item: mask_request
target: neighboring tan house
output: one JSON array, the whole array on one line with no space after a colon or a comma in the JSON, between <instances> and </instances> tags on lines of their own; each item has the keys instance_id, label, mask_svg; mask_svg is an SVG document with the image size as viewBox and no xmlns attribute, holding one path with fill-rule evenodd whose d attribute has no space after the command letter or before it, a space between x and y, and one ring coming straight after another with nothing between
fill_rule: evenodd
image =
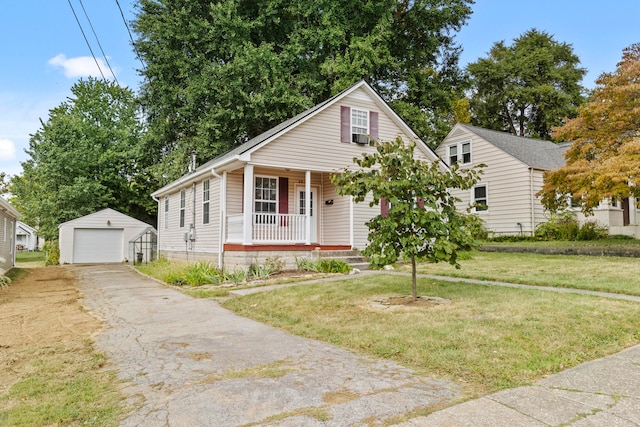
<instances>
[{"instance_id":1,"label":"neighboring tan house","mask_svg":"<svg viewBox=\"0 0 640 427\"><path fill-rule=\"evenodd\" d=\"M39 250L42 246L41 238L37 234L37 230L18 220L16 230L16 249L19 251L30 251Z\"/></svg>"},{"instance_id":2,"label":"neighboring tan house","mask_svg":"<svg viewBox=\"0 0 640 427\"><path fill-rule=\"evenodd\" d=\"M295 258L314 256L318 251L363 249L367 243L368 229L364 223L381 212L379 206L370 207L368 202L354 204L350 197L339 197L329 175L354 166L353 159L364 153L372 153L376 148L369 141L388 141L400 136L406 141L417 140L416 157L429 161L438 161L437 156L366 82L362 81L326 101L292 118L205 164L152 194L158 205L158 248L161 256L185 259L207 259L227 269L246 266L255 261L261 263L268 257L279 256L288 268L295 267Z\"/></svg>"},{"instance_id":3,"label":"neighboring tan house","mask_svg":"<svg viewBox=\"0 0 640 427\"><path fill-rule=\"evenodd\" d=\"M451 192L463 201L458 208L465 209L471 204L477 203L483 205L473 210L484 222L486 228L496 235L532 235L539 224L548 221L549 213L542 205L540 199L535 195L542 189L544 171L558 168L565 165L564 154L569 147L569 143L557 144L547 141L515 136L508 133L489 130L468 125L456 124L436 150L439 156L449 165L457 163L464 168L482 164L486 165L480 182L470 191L455 190ZM603 201L598 208L594 209L593 216L585 216L576 208L572 208L579 222L594 221L607 228L610 234L623 234L640 237L640 230L637 224L640 218L633 199L625 199L621 202Z\"/></svg>"},{"instance_id":4,"label":"neighboring tan house","mask_svg":"<svg viewBox=\"0 0 640 427\"><path fill-rule=\"evenodd\" d=\"M21 217L20 213L1 197L0 198L0 277L7 271L15 266L15 240L16 224Z\"/></svg>"},{"instance_id":5,"label":"neighboring tan house","mask_svg":"<svg viewBox=\"0 0 640 427\"><path fill-rule=\"evenodd\" d=\"M471 204L480 204L472 210L484 221L485 227L496 235L532 235L537 225L548 220L548 215L536 194L542 188L544 171L554 169L564 165L565 161L563 155L567 148L567 144L555 144L551 142L515 136L510 134L457 123L436 150L439 156L449 165L457 163L463 168L472 167L479 164L485 165L481 179L471 191L452 190L452 193L463 201L458 208L465 209Z\"/></svg>"}]
</instances>

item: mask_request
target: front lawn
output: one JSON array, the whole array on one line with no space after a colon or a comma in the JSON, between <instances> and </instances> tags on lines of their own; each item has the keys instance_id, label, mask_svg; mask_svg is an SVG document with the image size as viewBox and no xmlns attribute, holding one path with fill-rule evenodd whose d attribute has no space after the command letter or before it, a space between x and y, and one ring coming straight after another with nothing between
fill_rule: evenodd
<instances>
[{"instance_id":1,"label":"front lawn","mask_svg":"<svg viewBox=\"0 0 640 427\"><path fill-rule=\"evenodd\" d=\"M418 273L427 274L500 281L515 283L585 289L633 295L640 295L640 264L636 258L579 256L569 255L552 255L488 252L470 252L459 262L462 268L458 269L446 263L423 263L418 266ZM397 270L410 272L412 267L402 264Z\"/></svg>"},{"instance_id":2,"label":"front lawn","mask_svg":"<svg viewBox=\"0 0 640 427\"><path fill-rule=\"evenodd\" d=\"M452 301L447 305L397 310L375 308L370 303L375 299L392 295L406 295L410 293L410 278L380 274L327 283L287 288L228 300L222 304L237 313L277 327L294 334L327 342L366 355L393 360L424 374L442 377L458 382L465 388L468 397L480 396L497 390L528 384L545 376L593 359L608 355L640 342L640 305L636 303L578 295L418 279L418 295L439 297Z\"/></svg>"}]
</instances>

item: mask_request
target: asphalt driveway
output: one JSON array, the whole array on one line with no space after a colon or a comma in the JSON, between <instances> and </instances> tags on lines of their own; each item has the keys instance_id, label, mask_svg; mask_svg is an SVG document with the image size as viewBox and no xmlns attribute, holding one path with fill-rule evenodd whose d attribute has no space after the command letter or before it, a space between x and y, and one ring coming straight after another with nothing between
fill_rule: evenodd
<instances>
[{"instance_id":1,"label":"asphalt driveway","mask_svg":"<svg viewBox=\"0 0 640 427\"><path fill-rule=\"evenodd\" d=\"M124 390L133 409L121 426L231 426L246 425L293 426L337 426L370 425L422 408L426 408L455 398L460 390L454 383L414 375L413 371L390 362L363 357L326 344L293 336L268 326L236 315L211 300L192 298L138 274L126 265L87 265L73 266L86 307L105 321L105 329L96 339L99 349L106 354L124 382Z\"/></svg>"}]
</instances>

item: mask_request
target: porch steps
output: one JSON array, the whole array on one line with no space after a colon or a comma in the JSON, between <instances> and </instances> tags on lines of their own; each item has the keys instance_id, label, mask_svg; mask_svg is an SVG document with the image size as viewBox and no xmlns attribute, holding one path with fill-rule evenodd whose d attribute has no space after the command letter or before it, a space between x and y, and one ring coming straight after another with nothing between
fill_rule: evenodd
<instances>
[{"instance_id":1,"label":"porch steps","mask_svg":"<svg viewBox=\"0 0 640 427\"><path fill-rule=\"evenodd\" d=\"M360 251L356 250L317 250L313 252L313 258L318 259L322 258L342 260L348 263L353 268L361 270L370 270L370 264L367 258L361 255Z\"/></svg>"}]
</instances>

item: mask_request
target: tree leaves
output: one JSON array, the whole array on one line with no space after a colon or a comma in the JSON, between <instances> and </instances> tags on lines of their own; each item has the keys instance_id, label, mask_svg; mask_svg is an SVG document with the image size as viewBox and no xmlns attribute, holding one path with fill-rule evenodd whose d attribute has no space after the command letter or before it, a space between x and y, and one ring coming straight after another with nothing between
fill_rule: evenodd
<instances>
[{"instance_id":1,"label":"tree leaves","mask_svg":"<svg viewBox=\"0 0 640 427\"><path fill-rule=\"evenodd\" d=\"M573 142L566 153L567 165L554 171L546 172L544 186L540 193L544 204L551 209L556 210L566 207L566 197L570 196L581 205L583 211L590 212L605 198L616 199L627 197L640 197L640 93L640 44L634 44L625 49L615 72L602 74L596 82L597 86L592 95L591 101L579 109L578 117L566 121L564 125L554 129L554 138Z\"/></svg>"},{"instance_id":2,"label":"tree leaves","mask_svg":"<svg viewBox=\"0 0 640 427\"><path fill-rule=\"evenodd\" d=\"M276 0L224 0L216 2L184 0L141 0L134 28L138 36L136 47L147 66L141 71L145 79L141 92L149 129L145 150L156 155L155 175L167 183L186 172L189 152L196 149L200 160L205 161L255 136L314 105L318 104L365 78L386 100L415 106L405 118L422 135L436 146L449 128L440 122L453 120L451 101L461 97L461 83L464 79L457 66L458 50L453 41L453 31L459 29L471 12L471 0L422 0L418 1L378 0L365 2L357 0L322 0L303 2ZM432 137L434 127L439 132Z\"/></svg>"},{"instance_id":3,"label":"tree leaves","mask_svg":"<svg viewBox=\"0 0 640 427\"><path fill-rule=\"evenodd\" d=\"M400 257L412 259L425 258L434 262L445 261L457 266L457 251L474 245L466 215L456 210L455 203L459 200L451 195L449 190L454 188L469 189L478 181L482 165L465 171L453 166L450 170L437 161L430 163L414 158L416 143L407 144L399 137L394 141L377 143L376 152L364 154L353 160L358 169L344 171L331 177L331 181L336 185L338 194L351 195L356 203L362 203L369 193L373 198L371 205L375 206L381 203L390 203L387 216L377 215L367 222L369 230L369 243L363 252L378 267L396 262ZM415 268L413 272L414 298L415 294Z\"/></svg>"},{"instance_id":4,"label":"tree leaves","mask_svg":"<svg viewBox=\"0 0 640 427\"><path fill-rule=\"evenodd\" d=\"M153 222L156 206L148 195L151 188L157 186L146 173L147 161L139 147L142 130L135 96L131 91L112 83L90 78L76 83L71 90L73 96L50 111L48 119L30 139L29 157L23 164L23 175L12 178L11 185L12 201L24 215L24 220L34 226L39 226L39 233L47 239L58 238L58 224L96 211L101 208L110 207L147 222Z\"/></svg>"},{"instance_id":5,"label":"tree leaves","mask_svg":"<svg viewBox=\"0 0 640 427\"><path fill-rule=\"evenodd\" d=\"M579 67L579 59L574 53L570 44L556 42L552 35L532 29L515 39L513 45L507 47L502 40L493 45L487 58L482 58L468 66L468 70L472 77L472 92L471 105L474 124L485 128L509 132L515 135L532 137L547 140L551 139L551 128L560 124L565 117L575 117L578 106L584 102L583 95L584 89L579 83L586 71Z\"/></svg>"}]
</instances>

